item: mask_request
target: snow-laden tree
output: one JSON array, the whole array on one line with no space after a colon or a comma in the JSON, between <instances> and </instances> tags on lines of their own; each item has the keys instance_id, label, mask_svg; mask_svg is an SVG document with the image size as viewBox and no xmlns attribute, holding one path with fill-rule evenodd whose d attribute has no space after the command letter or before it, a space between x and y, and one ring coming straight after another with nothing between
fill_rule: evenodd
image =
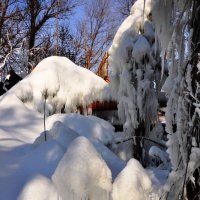
<instances>
[{"instance_id":1,"label":"snow-laden tree","mask_svg":"<svg viewBox=\"0 0 200 200\"><path fill-rule=\"evenodd\" d=\"M117 98L119 103L118 106L119 117L124 125L124 131L131 136L135 136L134 147L133 153L136 158L143 161L141 141L143 136L148 136L150 132L150 128L151 124L156 124L157 120L157 115L158 101L157 99L161 77L160 76L160 55L158 45L156 44L154 27L151 14L151 1L149 0L145 1L139 0L132 7L130 16L126 18L118 30L116 34L109 52L110 53L109 64L112 68L111 81L111 85L113 89L113 95Z\"/></svg>"},{"instance_id":2,"label":"snow-laden tree","mask_svg":"<svg viewBox=\"0 0 200 200\"><path fill-rule=\"evenodd\" d=\"M168 152L171 162L171 172L163 190L162 199L171 199L186 198L193 199L198 191L198 179L199 173L196 172L200 165L200 142L199 138L200 130L199 124L200 116L200 69L199 64L200 38L199 34L200 4L198 0L186 1L170 0L166 1L158 0L138 0L132 7L130 16L123 22L116 35L110 50L110 58L109 62L112 68L112 83L113 93L118 100L119 116L124 125L124 129L128 134L133 135L136 140L136 146L135 151L141 151L133 154L142 161L141 136L148 136L150 130L150 126L156 122L157 118L157 94L160 90L165 69L167 65L169 75L163 86L163 89L168 97L166 113L166 130L168 134L168 143L167 141ZM187 193L184 189L190 179L193 183L194 191ZM193 177L194 171L197 176Z\"/></svg>"},{"instance_id":3,"label":"snow-laden tree","mask_svg":"<svg viewBox=\"0 0 200 200\"><path fill-rule=\"evenodd\" d=\"M163 54L166 52L168 63L169 75L163 87L169 97L166 112L166 130L168 134L168 151L172 165L172 169L164 190L167 192L163 194L163 199L187 199L194 199L195 194L198 190L197 177L193 177L194 172L200 165L200 144L199 137L200 129L199 124L200 114L199 110L200 104L200 79L198 66L199 60L200 42L199 28L200 28L198 20L200 19L200 2L195 0L191 1L173 1L175 0L166 1L164 5L163 2L158 0L159 1L154 1L153 17L155 24L157 38L160 42ZM185 186L189 179L193 182L194 190L188 192L184 191Z\"/></svg>"}]
</instances>

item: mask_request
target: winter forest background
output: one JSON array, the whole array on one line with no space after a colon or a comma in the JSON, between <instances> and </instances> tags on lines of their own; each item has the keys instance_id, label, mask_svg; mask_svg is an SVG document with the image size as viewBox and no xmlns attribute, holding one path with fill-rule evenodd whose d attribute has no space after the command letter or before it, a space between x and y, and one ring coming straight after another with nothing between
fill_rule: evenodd
<instances>
[{"instance_id":1,"label":"winter forest background","mask_svg":"<svg viewBox=\"0 0 200 200\"><path fill-rule=\"evenodd\" d=\"M1 35L1 63L6 63L7 65L19 68L19 72L24 71L26 74L43 59L52 55L65 56L69 58L74 62L90 69L100 61L103 55L110 45L117 28L125 17L129 15L130 9L132 4L131 0L124 2L120 0L116 1L83 1L76 0L74 1L68 0L36 1L29 1L7 0L0 2L1 10L0 37ZM10 67L4 66L5 70Z\"/></svg>"},{"instance_id":2,"label":"winter forest background","mask_svg":"<svg viewBox=\"0 0 200 200\"><path fill-rule=\"evenodd\" d=\"M0 199L4 200L55 199L66 200L92 199L133 200L176 200L181 199L195 200L200 199L200 46L200 0L87 0L83 1L73 0L23 0L0 0L0 77L2 82L9 79L8 74L12 68L23 79L0 97ZM111 102L117 102L117 120L114 112L107 112L107 116L102 119L91 110L91 106L96 102ZM95 74L106 52L108 52L109 77L110 83ZM114 125L115 119L122 126L122 130L115 130Z\"/></svg>"}]
</instances>

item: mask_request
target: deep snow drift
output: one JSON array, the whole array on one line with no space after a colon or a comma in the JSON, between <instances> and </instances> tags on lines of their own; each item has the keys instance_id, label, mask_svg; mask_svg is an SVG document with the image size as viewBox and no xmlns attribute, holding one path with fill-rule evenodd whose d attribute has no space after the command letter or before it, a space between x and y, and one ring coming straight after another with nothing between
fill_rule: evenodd
<instances>
[{"instance_id":1,"label":"deep snow drift","mask_svg":"<svg viewBox=\"0 0 200 200\"><path fill-rule=\"evenodd\" d=\"M45 59L40 62L33 71L32 73L22 80L22 81L9 91L9 93L13 93L26 105L31 108L33 108L42 113L44 112L44 99L46 99L46 106L45 111L47 116L48 115L63 111L64 112L76 112L78 106L82 106L86 110L86 106L97 100L101 101L110 98L108 89L107 84L103 79L97 76L92 72L82 67L76 65L71 61L67 58L63 57L52 56Z\"/></svg>"},{"instance_id":2,"label":"deep snow drift","mask_svg":"<svg viewBox=\"0 0 200 200\"><path fill-rule=\"evenodd\" d=\"M132 168L128 165L116 155L112 151L112 144L115 143L116 134L112 125L103 120L93 116L84 116L76 113L60 114L56 114L46 117L46 131L44 131L44 118L42 109L44 104L44 91L47 90L47 115L53 112L59 112L58 106L65 105L66 111L73 110L76 105L80 103L84 105L99 98L109 97L104 95L104 91L108 89L107 83L103 80L92 73L76 66L62 66L63 62L68 61L64 58L55 57L43 60L36 69L28 76L0 98L0 166L1 170L0 175L0 199L19 200L35 199L40 200L60 200L71 199L80 200L88 197L92 199L116 199L115 194L112 198L112 187L119 184L114 181L123 182L124 178L120 173L125 168L126 173L132 174ZM146 177L147 182L143 180L140 184L142 188L146 188L146 184L151 184L150 176L147 173L141 166L137 165L133 168L142 176ZM129 182L131 188L136 188L139 180L132 181L130 176L130 180L124 179ZM151 187L145 191L147 196L151 191ZM79 84L79 80L84 81Z\"/></svg>"}]
</instances>

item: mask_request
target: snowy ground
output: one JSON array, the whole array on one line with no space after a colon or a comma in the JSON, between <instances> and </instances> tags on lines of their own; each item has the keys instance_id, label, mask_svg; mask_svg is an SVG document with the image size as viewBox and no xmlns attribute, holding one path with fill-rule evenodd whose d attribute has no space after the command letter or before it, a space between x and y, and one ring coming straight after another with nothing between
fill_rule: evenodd
<instances>
[{"instance_id":1,"label":"snowy ground","mask_svg":"<svg viewBox=\"0 0 200 200\"><path fill-rule=\"evenodd\" d=\"M113 143L117 137L112 125L102 119L92 116L85 116L77 114L53 114L46 118L46 140L45 142L44 122L42 110L38 105L42 105L42 96L44 89L38 82L41 78L43 70L45 76L51 66L47 67L45 71L43 66L37 68L33 73L15 86L8 92L0 98L0 187L0 200L37 200L94 199L127 199L142 200L157 192L159 183L156 177L155 169L146 171L136 160L132 159L127 163L122 160L109 149L106 146ZM91 95L83 89L78 91L78 98L76 92L72 93L68 102L73 102L75 99L86 96L88 101L92 100L97 92L107 90L107 84L93 74L88 73L95 85L84 80L88 78L88 74L84 75L77 71L76 67L69 67L69 62L67 61L67 69L64 65L61 73L57 71L58 77L65 76L70 73L70 77L74 73L83 79L82 84L82 89L85 86L92 87L93 92ZM55 101L60 102L61 96L56 99L62 89L61 84L65 84L70 88L69 79L67 83L63 82L54 90L54 88L47 94L48 108L51 108L51 112L47 112L48 116L56 108ZM53 61L60 62L60 58L54 56ZM163 178L164 173L159 171L159 177ZM41 83L45 83L46 79L43 79ZM58 69L54 68L54 72ZM53 92L55 95L51 96Z\"/></svg>"}]
</instances>

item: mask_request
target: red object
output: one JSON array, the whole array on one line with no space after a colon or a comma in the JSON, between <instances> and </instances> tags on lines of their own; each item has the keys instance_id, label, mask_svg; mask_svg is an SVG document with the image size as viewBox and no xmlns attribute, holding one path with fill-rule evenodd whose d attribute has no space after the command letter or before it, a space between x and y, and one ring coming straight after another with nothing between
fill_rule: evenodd
<instances>
[{"instance_id":1,"label":"red object","mask_svg":"<svg viewBox=\"0 0 200 200\"><path fill-rule=\"evenodd\" d=\"M116 110L117 108L117 102L113 101L106 102L108 101L102 102L97 101L91 104L92 110Z\"/></svg>"}]
</instances>

